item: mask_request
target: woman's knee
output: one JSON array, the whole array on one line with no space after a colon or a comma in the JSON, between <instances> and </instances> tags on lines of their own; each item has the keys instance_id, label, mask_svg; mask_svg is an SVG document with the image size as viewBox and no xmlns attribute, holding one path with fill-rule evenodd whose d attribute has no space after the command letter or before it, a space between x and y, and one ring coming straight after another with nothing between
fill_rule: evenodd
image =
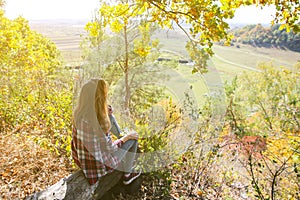
<instances>
[{"instance_id":1,"label":"woman's knee","mask_svg":"<svg viewBox=\"0 0 300 200\"><path fill-rule=\"evenodd\" d=\"M129 143L128 144L128 145L133 146L138 144L138 141L134 139L130 139L128 140L123 144Z\"/></svg>"},{"instance_id":2,"label":"woman's knee","mask_svg":"<svg viewBox=\"0 0 300 200\"><path fill-rule=\"evenodd\" d=\"M131 140L127 140L122 146L123 149L126 149L131 151L133 151L131 150L136 151L138 146L138 142L137 140L129 139Z\"/></svg>"}]
</instances>

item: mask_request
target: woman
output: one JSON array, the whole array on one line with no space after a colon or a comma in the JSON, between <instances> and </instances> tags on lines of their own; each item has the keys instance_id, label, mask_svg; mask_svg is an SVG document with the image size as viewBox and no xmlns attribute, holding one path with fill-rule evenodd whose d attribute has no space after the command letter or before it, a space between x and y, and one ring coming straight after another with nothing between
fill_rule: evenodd
<instances>
[{"instance_id":1,"label":"woman","mask_svg":"<svg viewBox=\"0 0 300 200\"><path fill-rule=\"evenodd\" d=\"M85 176L91 185L97 182L98 179L106 174L115 170L124 171L124 184L129 184L141 174L133 172L133 166L136 156L138 135L134 130L124 136L113 142L110 135L111 124L110 120L109 111L107 102L108 96L108 88L106 82L101 79L92 79L82 86L80 93L77 106L74 112L74 121L72 143L72 156L75 162L83 171Z\"/></svg>"}]
</instances>

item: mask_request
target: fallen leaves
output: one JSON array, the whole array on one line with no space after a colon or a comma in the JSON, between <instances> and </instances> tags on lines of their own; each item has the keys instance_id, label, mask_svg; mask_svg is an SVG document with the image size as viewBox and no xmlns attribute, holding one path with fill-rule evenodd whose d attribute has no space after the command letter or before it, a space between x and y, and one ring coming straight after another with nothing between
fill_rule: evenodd
<instances>
[{"instance_id":1,"label":"fallen leaves","mask_svg":"<svg viewBox=\"0 0 300 200\"><path fill-rule=\"evenodd\" d=\"M11 132L9 133L1 133L0 138L0 153L1 151L0 160L0 199L23 199L27 196L35 192L40 191L60 180L62 178L70 174L72 170L70 162L67 158L60 158L56 155L38 145L27 137L29 133L23 132L15 133L17 132Z\"/></svg>"}]
</instances>

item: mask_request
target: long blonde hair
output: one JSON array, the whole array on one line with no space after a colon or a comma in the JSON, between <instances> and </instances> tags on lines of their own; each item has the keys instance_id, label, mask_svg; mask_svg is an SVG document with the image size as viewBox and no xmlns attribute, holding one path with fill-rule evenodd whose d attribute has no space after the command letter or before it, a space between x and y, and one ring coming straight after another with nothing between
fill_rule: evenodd
<instances>
[{"instance_id":1,"label":"long blonde hair","mask_svg":"<svg viewBox=\"0 0 300 200\"><path fill-rule=\"evenodd\" d=\"M91 124L91 125L96 131L100 125L103 133L107 133L110 129L111 124L108 115L108 106L107 102L108 96L108 88L106 82L102 79L91 79L86 83L82 86L80 93L77 106L74 111L74 122L76 127L79 127L81 122L85 121Z\"/></svg>"},{"instance_id":2,"label":"long blonde hair","mask_svg":"<svg viewBox=\"0 0 300 200\"><path fill-rule=\"evenodd\" d=\"M97 84L97 87L95 95L95 109L98 121L104 133L107 133L110 129L111 126L110 121L108 115L108 105L107 101L108 97L108 87L106 83L103 79L100 79Z\"/></svg>"}]
</instances>

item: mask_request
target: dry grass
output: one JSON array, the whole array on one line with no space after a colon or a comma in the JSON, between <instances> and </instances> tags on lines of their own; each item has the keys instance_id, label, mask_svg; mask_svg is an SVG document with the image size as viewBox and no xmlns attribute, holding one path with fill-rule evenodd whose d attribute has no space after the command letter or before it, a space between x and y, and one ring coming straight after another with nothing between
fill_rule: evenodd
<instances>
[{"instance_id":1,"label":"dry grass","mask_svg":"<svg viewBox=\"0 0 300 200\"><path fill-rule=\"evenodd\" d=\"M1 133L0 140L0 150L1 154L0 161L0 199L23 199L27 196L35 192L40 191L60 180L62 178L70 174L72 169L69 160L65 156L60 157L55 154L41 147L28 138L28 132L20 130L16 133L12 132L8 133Z\"/></svg>"}]
</instances>

